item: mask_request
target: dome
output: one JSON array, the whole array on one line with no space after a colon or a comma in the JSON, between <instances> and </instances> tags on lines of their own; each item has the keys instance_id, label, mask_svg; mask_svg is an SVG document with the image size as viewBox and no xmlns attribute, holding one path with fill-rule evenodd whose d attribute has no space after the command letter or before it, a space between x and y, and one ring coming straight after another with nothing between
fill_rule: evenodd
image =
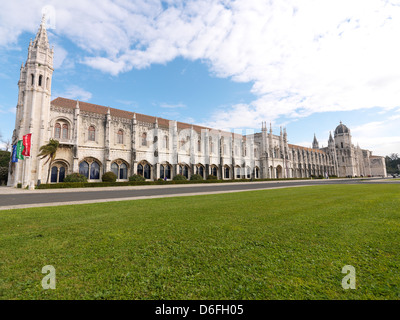
<instances>
[{"instance_id":1,"label":"dome","mask_svg":"<svg viewBox=\"0 0 400 320\"><path fill-rule=\"evenodd\" d=\"M335 134L341 134L348 133L346 134L350 133L350 131L347 126L346 126L340 122L340 125L337 126L335 130Z\"/></svg>"}]
</instances>

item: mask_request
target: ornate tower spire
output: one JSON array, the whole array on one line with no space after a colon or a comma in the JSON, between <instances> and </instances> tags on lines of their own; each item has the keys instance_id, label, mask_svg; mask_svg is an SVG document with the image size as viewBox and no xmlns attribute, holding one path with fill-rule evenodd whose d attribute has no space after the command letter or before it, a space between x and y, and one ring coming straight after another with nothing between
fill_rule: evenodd
<instances>
[{"instance_id":1,"label":"ornate tower spire","mask_svg":"<svg viewBox=\"0 0 400 320\"><path fill-rule=\"evenodd\" d=\"M330 143L334 142L331 132L330 130L329 140L327 141Z\"/></svg>"},{"instance_id":2,"label":"ornate tower spire","mask_svg":"<svg viewBox=\"0 0 400 320\"><path fill-rule=\"evenodd\" d=\"M43 49L49 49L49 43L47 35L46 24L46 18L45 14L43 14L41 24L37 33L34 41L33 42L33 47L37 48L40 47Z\"/></svg>"},{"instance_id":3,"label":"ornate tower spire","mask_svg":"<svg viewBox=\"0 0 400 320\"><path fill-rule=\"evenodd\" d=\"M312 144L312 148L315 149L319 149L319 144L315 134L314 132L314 139Z\"/></svg>"}]
</instances>

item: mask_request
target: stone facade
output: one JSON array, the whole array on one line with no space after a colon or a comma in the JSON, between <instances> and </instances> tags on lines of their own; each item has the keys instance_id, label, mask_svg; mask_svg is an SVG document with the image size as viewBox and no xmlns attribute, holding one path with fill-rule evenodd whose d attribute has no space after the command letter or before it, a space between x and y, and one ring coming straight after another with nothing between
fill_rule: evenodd
<instances>
[{"instance_id":1,"label":"stone facade","mask_svg":"<svg viewBox=\"0 0 400 320\"><path fill-rule=\"evenodd\" d=\"M119 181L124 181L134 174L139 174L150 180L163 179L172 179L177 173L189 177L194 174L199 174L205 178L212 174L222 179L300 178L313 176L386 176L385 162L383 157L372 156L371 152L352 145L350 130L341 122L329 139L328 147L320 148L316 136L310 148L289 144L285 127L276 135L263 122L261 132L242 135L121 110L89 103L60 98L51 101L51 82L53 70L53 51L49 46L45 25L43 21L34 41L29 44L27 64L21 66L15 128L13 136L13 144L22 139L23 134L32 133L32 143L31 156L17 163L10 163L8 184L15 187L20 183L24 187L46 182L49 167L38 158L39 148L53 138L60 142L59 150L50 170L49 180L54 183L62 181L65 176L74 172L79 172L87 175L90 181L101 181L101 175L111 170L116 173Z\"/></svg>"}]
</instances>

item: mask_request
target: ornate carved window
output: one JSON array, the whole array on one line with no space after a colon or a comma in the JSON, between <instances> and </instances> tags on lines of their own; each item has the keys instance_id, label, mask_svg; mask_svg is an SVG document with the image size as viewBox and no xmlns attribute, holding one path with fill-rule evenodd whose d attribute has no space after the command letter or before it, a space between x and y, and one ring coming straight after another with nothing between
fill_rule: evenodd
<instances>
[{"instance_id":1,"label":"ornate carved window","mask_svg":"<svg viewBox=\"0 0 400 320\"><path fill-rule=\"evenodd\" d=\"M88 140L91 141L95 141L95 128L94 126L90 126L88 130Z\"/></svg>"},{"instance_id":2,"label":"ornate carved window","mask_svg":"<svg viewBox=\"0 0 400 320\"><path fill-rule=\"evenodd\" d=\"M161 164L160 167L160 178L163 179L171 179L171 166L168 164Z\"/></svg>"},{"instance_id":3,"label":"ornate carved window","mask_svg":"<svg viewBox=\"0 0 400 320\"><path fill-rule=\"evenodd\" d=\"M124 134L122 130L120 129L117 134L117 143L119 144L123 144L123 140Z\"/></svg>"},{"instance_id":4,"label":"ornate carved window","mask_svg":"<svg viewBox=\"0 0 400 320\"><path fill-rule=\"evenodd\" d=\"M151 179L151 169L150 165L146 162L141 162L143 163L138 164L137 170L137 174L142 176L146 179Z\"/></svg>"},{"instance_id":5,"label":"ornate carved window","mask_svg":"<svg viewBox=\"0 0 400 320\"><path fill-rule=\"evenodd\" d=\"M144 133L142 135L142 144L141 142L142 146L147 146L147 135L148 134Z\"/></svg>"},{"instance_id":6,"label":"ornate carved window","mask_svg":"<svg viewBox=\"0 0 400 320\"><path fill-rule=\"evenodd\" d=\"M67 167L64 163L59 162L55 162L57 163L54 163L51 169L51 173L50 180L51 183L56 183L63 182L66 175Z\"/></svg>"},{"instance_id":7,"label":"ornate carved window","mask_svg":"<svg viewBox=\"0 0 400 320\"><path fill-rule=\"evenodd\" d=\"M62 129L62 139L68 139L68 124L63 124Z\"/></svg>"},{"instance_id":8,"label":"ornate carved window","mask_svg":"<svg viewBox=\"0 0 400 320\"><path fill-rule=\"evenodd\" d=\"M61 127L60 123L56 123L55 126L55 130L54 135L55 139L60 139L61 135Z\"/></svg>"},{"instance_id":9,"label":"ornate carved window","mask_svg":"<svg viewBox=\"0 0 400 320\"><path fill-rule=\"evenodd\" d=\"M94 180L99 180L100 178L100 164L96 161L91 158L89 158L80 163L79 168L79 173L85 176L89 179Z\"/></svg>"},{"instance_id":10,"label":"ornate carved window","mask_svg":"<svg viewBox=\"0 0 400 320\"><path fill-rule=\"evenodd\" d=\"M117 160L111 164L111 170L117 177L117 179L124 180L128 178L128 174L127 169L128 171L128 166L121 160Z\"/></svg>"}]
</instances>

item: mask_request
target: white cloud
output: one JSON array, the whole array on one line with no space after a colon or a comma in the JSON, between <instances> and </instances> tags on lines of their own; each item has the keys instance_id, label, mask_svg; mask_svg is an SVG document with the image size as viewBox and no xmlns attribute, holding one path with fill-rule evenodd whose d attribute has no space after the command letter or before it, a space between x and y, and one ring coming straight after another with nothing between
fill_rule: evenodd
<instances>
[{"instance_id":1,"label":"white cloud","mask_svg":"<svg viewBox=\"0 0 400 320\"><path fill-rule=\"evenodd\" d=\"M400 153L400 135L398 130L399 126L399 119L390 116L386 119L381 121L375 121L364 124L351 129L352 141L355 145L359 144L361 148L372 150L375 155L380 155L384 156L393 153Z\"/></svg>"},{"instance_id":2,"label":"white cloud","mask_svg":"<svg viewBox=\"0 0 400 320\"><path fill-rule=\"evenodd\" d=\"M62 67L64 68L65 66L63 65L68 55L68 52L61 46L57 44L55 44L54 47L54 61L53 65L55 69L58 69Z\"/></svg>"},{"instance_id":3,"label":"white cloud","mask_svg":"<svg viewBox=\"0 0 400 320\"><path fill-rule=\"evenodd\" d=\"M71 85L64 90L64 92L60 93L55 92L54 95L56 97L62 97L77 100L83 101L87 101L91 99L92 97L92 93L87 91L82 88L75 85Z\"/></svg>"},{"instance_id":4,"label":"white cloud","mask_svg":"<svg viewBox=\"0 0 400 320\"><path fill-rule=\"evenodd\" d=\"M400 53L400 43L396 41L400 27L400 7L396 1L380 0L287 0L273 1L251 0L242 1L216 0L171 1L143 0L132 2L125 0L105 0L97 2L86 0L73 0L66 2L55 2L57 28L51 32L70 39L87 53L80 62L114 75L131 70L145 68L155 63L166 63L177 57L204 61L215 76L230 78L235 81L253 83L252 91L258 98L250 104L238 104L216 111L207 125L223 128L256 127L264 120L273 121L283 115L294 118L304 117L316 112L346 111L377 107L391 110L400 104L400 70L397 66ZM0 45L12 44L23 31L36 32L41 7L48 1L6 1L0 13ZM60 48L61 55L67 53Z\"/></svg>"},{"instance_id":5,"label":"white cloud","mask_svg":"<svg viewBox=\"0 0 400 320\"><path fill-rule=\"evenodd\" d=\"M160 106L161 108L172 109L186 108L186 105L185 105L181 103L175 104L161 103Z\"/></svg>"}]
</instances>

